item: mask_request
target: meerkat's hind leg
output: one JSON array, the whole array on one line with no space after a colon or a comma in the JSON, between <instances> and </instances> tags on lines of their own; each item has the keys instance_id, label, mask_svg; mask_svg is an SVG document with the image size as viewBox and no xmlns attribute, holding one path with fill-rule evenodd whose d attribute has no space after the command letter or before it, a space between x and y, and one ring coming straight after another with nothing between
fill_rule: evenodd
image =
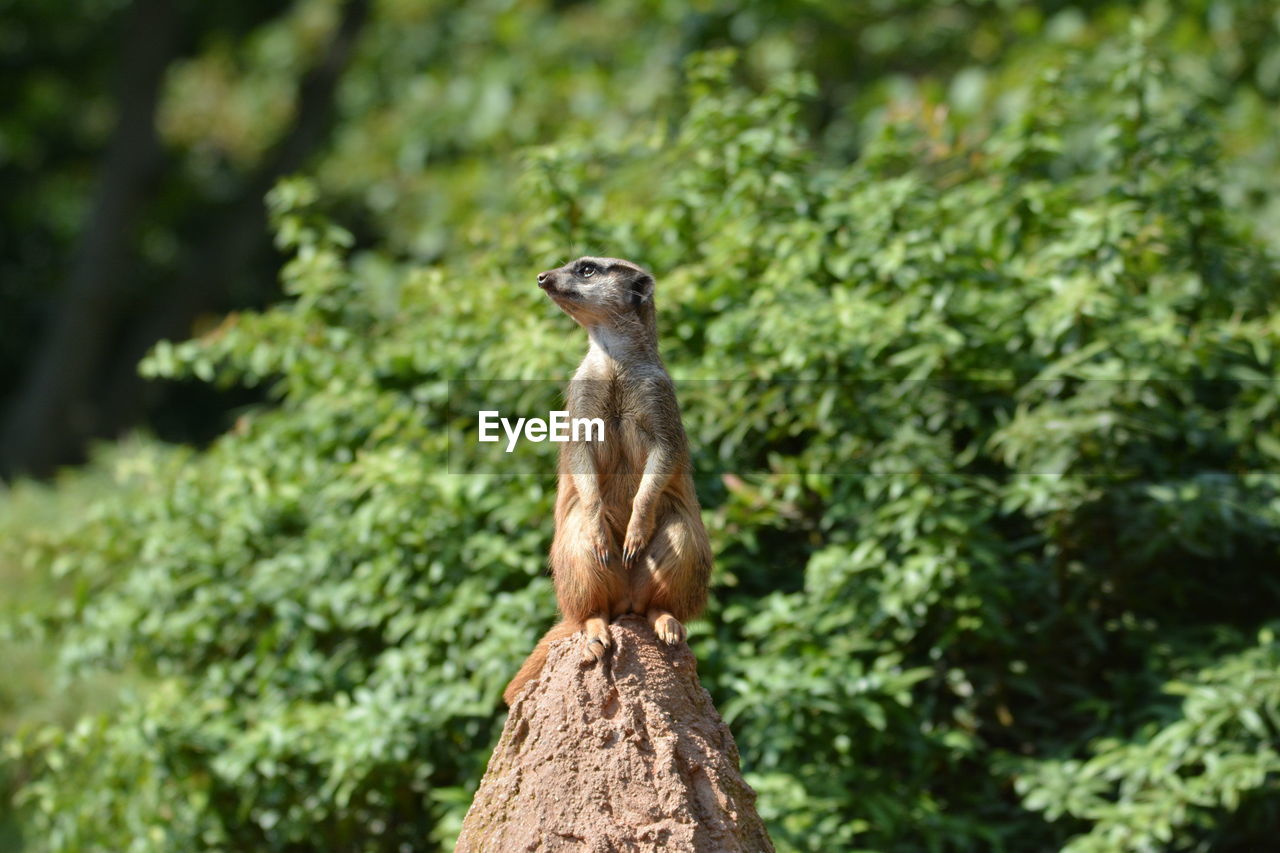
<instances>
[{"instance_id":1,"label":"meerkat's hind leg","mask_svg":"<svg viewBox=\"0 0 1280 853\"><path fill-rule=\"evenodd\" d=\"M685 641L688 633L680 618L693 618L698 614L697 586L706 582L697 573L696 548L697 544L690 525L677 514L665 514L656 525L655 533L641 559L641 564L633 574L633 603L644 612L658 639L672 646Z\"/></svg>"},{"instance_id":2,"label":"meerkat's hind leg","mask_svg":"<svg viewBox=\"0 0 1280 853\"><path fill-rule=\"evenodd\" d=\"M584 640L582 659L588 662L602 659L611 644L611 640L608 630L608 618L604 616L592 616L585 621L583 630Z\"/></svg>"},{"instance_id":3,"label":"meerkat's hind leg","mask_svg":"<svg viewBox=\"0 0 1280 853\"><path fill-rule=\"evenodd\" d=\"M646 614L646 618L652 626L658 638L669 645L673 645L685 641L687 637L687 628L667 610L656 608L650 608Z\"/></svg>"},{"instance_id":4,"label":"meerkat's hind leg","mask_svg":"<svg viewBox=\"0 0 1280 853\"><path fill-rule=\"evenodd\" d=\"M558 601L566 618L582 626L582 659L589 662L602 658L611 644L608 629L610 603L625 597L625 586L620 569L615 564L601 563L601 556L611 550L609 538L613 535L608 525L601 525L598 517L583 504L579 503L570 507L557 523L557 534L552 546L551 563ZM595 545L604 541L603 551Z\"/></svg>"}]
</instances>

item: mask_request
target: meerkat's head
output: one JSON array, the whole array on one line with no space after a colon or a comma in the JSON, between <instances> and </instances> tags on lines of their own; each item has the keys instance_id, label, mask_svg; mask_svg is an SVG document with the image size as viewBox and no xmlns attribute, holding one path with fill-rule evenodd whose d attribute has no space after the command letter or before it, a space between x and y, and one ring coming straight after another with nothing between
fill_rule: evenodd
<instances>
[{"instance_id":1,"label":"meerkat's head","mask_svg":"<svg viewBox=\"0 0 1280 853\"><path fill-rule=\"evenodd\" d=\"M537 283L559 307L581 325L588 328L599 325L618 327L630 325L636 321L645 326L652 325L654 281L652 275L634 263L615 258L582 257L558 268L539 273Z\"/></svg>"}]
</instances>

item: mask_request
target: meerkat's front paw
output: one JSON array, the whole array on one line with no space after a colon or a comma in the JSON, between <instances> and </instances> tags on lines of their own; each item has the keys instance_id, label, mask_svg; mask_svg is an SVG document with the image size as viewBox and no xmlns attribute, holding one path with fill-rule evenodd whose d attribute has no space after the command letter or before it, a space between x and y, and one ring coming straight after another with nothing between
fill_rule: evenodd
<instances>
[{"instance_id":1,"label":"meerkat's front paw","mask_svg":"<svg viewBox=\"0 0 1280 853\"><path fill-rule=\"evenodd\" d=\"M646 547L652 534L652 524L646 525L637 522L634 520L629 524L623 545L623 556L624 564L629 568L633 566Z\"/></svg>"},{"instance_id":2,"label":"meerkat's front paw","mask_svg":"<svg viewBox=\"0 0 1280 853\"><path fill-rule=\"evenodd\" d=\"M590 539L590 549L593 557L602 568L608 568L610 557L610 537L607 525L601 520L595 526Z\"/></svg>"},{"instance_id":3,"label":"meerkat's front paw","mask_svg":"<svg viewBox=\"0 0 1280 853\"><path fill-rule=\"evenodd\" d=\"M671 646L684 641L687 636L687 629L672 614L663 612L655 617L652 622L655 633L659 639Z\"/></svg>"},{"instance_id":4,"label":"meerkat's front paw","mask_svg":"<svg viewBox=\"0 0 1280 853\"><path fill-rule=\"evenodd\" d=\"M586 620L583 631L585 640L582 654L583 660L589 662L602 659L611 644L607 621L602 618L594 617Z\"/></svg>"}]
</instances>

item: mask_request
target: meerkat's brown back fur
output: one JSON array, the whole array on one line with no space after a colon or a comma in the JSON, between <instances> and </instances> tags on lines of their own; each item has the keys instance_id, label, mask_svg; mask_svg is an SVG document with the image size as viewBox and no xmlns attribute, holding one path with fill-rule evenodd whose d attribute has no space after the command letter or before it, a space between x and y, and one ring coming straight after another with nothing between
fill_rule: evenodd
<instances>
[{"instance_id":1,"label":"meerkat's brown back fur","mask_svg":"<svg viewBox=\"0 0 1280 853\"><path fill-rule=\"evenodd\" d=\"M660 639L671 644L686 639L683 623L698 616L705 604L712 554L692 480L689 452L673 384L658 354L652 276L636 265L620 259L587 257L538 275L538 282L558 306L586 329L591 346L565 392L570 418L601 418L605 424L604 441L567 442L560 451L554 539L549 560L563 620L544 637L503 694L510 705L523 686L541 671L550 642L583 631L585 658L601 658L609 645L608 618L626 613L644 613Z\"/></svg>"}]
</instances>

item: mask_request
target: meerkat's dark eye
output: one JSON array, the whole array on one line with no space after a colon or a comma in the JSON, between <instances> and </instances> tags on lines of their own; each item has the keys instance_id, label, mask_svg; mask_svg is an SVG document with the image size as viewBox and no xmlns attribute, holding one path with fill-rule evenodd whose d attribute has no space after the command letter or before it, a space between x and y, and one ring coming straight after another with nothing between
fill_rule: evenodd
<instances>
[{"instance_id":1,"label":"meerkat's dark eye","mask_svg":"<svg viewBox=\"0 0 1280 853\"><path fill-rule=\"evenodd\" d=\"M578 275L584 278L588 278L595 274L598 270L597 266L589 262L583 262L578 269Z\"/></svg>"}]
</instances>

